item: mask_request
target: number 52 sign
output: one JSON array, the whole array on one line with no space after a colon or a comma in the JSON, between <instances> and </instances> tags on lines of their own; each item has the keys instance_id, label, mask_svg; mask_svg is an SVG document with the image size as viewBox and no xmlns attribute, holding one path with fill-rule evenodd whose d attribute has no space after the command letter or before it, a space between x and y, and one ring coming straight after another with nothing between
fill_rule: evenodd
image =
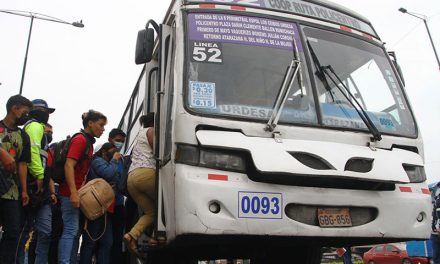
<instances>
[{"instance_id":1,"label":"number 52 sign","mask_svg":"<svg viewBox=\"0 0 440 264\"><path fill-rule=\"evenodd\" d=\"M221 43L208 42L192 41L191 44L191 48L192 52L191 57L191 61L197 62L208 63L216 63L221 64L223 61L222 47Z\"/></svg>"},{"instance_id":2,"label":"number 52 sign","mask_svg":"<svg viewBox=\"0 0 440 264\"><path fill-rule=\"evenodd\" d=\"M238 218L249 218L272 219L282 219L283 204L282 197L281 193L255 192L238 192Z\"/></svg>"}]
</instances>

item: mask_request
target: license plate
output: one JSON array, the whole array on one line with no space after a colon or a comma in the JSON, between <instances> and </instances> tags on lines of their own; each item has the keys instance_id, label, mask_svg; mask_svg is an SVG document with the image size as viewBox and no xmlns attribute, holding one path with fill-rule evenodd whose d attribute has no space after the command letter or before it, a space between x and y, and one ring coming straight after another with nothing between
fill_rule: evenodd
<instances>
[{"instance_id":1,"label":"license plate","mask_svg":"<svg viewBox=\"0 0 440 264\"><path fill-rule=\"evenodd\" d=\"M318 208L318 220L320 227L343 227L352 226L351 218L350 215L349 208Z\"/></svg>"}]
</instances>

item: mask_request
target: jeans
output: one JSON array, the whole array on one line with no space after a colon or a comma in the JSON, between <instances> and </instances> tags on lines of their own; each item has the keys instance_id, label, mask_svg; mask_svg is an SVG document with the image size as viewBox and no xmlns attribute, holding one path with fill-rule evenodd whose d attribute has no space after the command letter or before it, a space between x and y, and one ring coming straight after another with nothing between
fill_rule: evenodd
<instances>
[{"instance_id":1,"label":"jeans","mask_svg":"<svg viewBox=\"0 0 440 264\"><path fill-rule=\"evenodd\" d=\"M35 254L36 254L35 264L46 264L48 261L48 254L51 241L51 235L52 213L51 206L48 204L44 204L38 211L36 216L35 225L35 230L37 233L37 237L38 237L37 241Z\"/></svg>"},{"instance_id":2,"label":"jeans","mask_svg":"<svg viewBox=\"0 0 440 264\"><path fill-rule=\"evenodd\" d=\"M69 197L60 196L61 203L61 207L63 223L63 232L60 239L59 243L58 252L59 264L76 264L77 262L78 241L79 235L79 223L80 209L72 207Z\"/></svg>"},{"instance_id":3,"label":"jeans","mask_svg":"<svg viewBox=\"0 0 440 264\"><path fill-rule=\"evenodd\" d=\"M51 239L52 213L50 204L45 204L35 212L27 212L28 215L26 221L20 240L20 252L18 260L19 264L24 264L24 254L25 250L24 245L29 237L29 232L33 226L34 234L38 239L36 240L35 255L35 264L46 264L48 261L48 255Z\"/></svg>"},{"instance_id":4,"label":"jeans","mask_svg":"<svg viewBox=\"0 0 440 264\"><path fill-rule=\"evenodd\" d=\"M15 263L18 250L18 244L21 230L23 226L21 201L17 200L13 200L3 199L0 198L0 221L3 225L3 229L4 233L0 242L0 263Z\"/></svg>"},{"instance_id":5,"label":"jeans","mask_svg":"<svg viewBox=\"0 0 440 264\"><path fill-rule=\"evenodd\" d=\"M433 258L432 259L434 264L440 264L440 237L439 235L431 234L432 249Z\"/></svg>"},{"instance_id":6,"label":"jeans","mask_svg":"<svg viewBox=\"0 0 440 264\"><path fill-rule=\"evenodd\" d=\"M93 253L96 251L97 263L102 264L110 264L110 258L111 250L113 239L113 229L112 231L113 214L107 212L106 216L103 216L93 221L87 219L87 229L89 234L84 230L82 237L82 243L80 253L80 264L91 264L92 262Z\"/></svg>"}]
</instances>

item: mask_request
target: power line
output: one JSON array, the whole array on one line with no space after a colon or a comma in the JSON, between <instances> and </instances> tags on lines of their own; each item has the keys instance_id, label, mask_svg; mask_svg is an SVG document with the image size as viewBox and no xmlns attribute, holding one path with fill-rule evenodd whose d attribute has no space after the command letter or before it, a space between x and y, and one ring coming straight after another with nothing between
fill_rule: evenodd
<instances>
[{"instance_id":1,"label":"power line","mask_svg":"<svg viewBox=\"0 0 440 264\"><path fill-rule=\"evenodd\" d=\"M393 49L410 34L423 22L420 22L418 23L411 29L406 33L395 43L391 46L391 49Z\"/></svg>"},{"instance_id":2,"label":"power line","mask_svg":"<svg viewBox=\"0 0 440 264\"><path fill-rule=\"evenodd\" d=\"M398 44L411 34L422 22L419 22L399 39L397 42L392 45L391 45L390 49L391 49L395 48ZM428 21L435 17L440 15L440 12L438 12L426 18L427 20Z\"/></svg>"}]
</instances>

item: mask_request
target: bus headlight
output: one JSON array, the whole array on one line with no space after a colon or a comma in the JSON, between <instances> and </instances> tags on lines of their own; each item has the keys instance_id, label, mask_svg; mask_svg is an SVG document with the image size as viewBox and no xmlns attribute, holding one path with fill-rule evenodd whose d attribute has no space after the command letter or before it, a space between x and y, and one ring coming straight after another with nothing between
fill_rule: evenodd
<instances>
[{"instance_id":1,"label":"bus headlight","mask_svg":"<svg viewBox=\"0 0 440 264\"><path fill-rule=\"evenodd\" d=\"M416 183L425 182L426 180L426 175L424 169L425 168L421 166L404 164L403 166L406 172L411 183Z\"/></svg>"},{"instance_id":2,"label":"bus headlight","mask_svg":"<svg viewBox=\"0 0 440 264\"><path fill-rule=\"evenodd\" d=\"M212 150L200 150L200 165L205 167L216 168L232 171L245 171L245 167L243 158L237 155L230 153L224 153Z\"/></svg>"},{"instance_id":3,"label":"bus headlight","mask_svg":"<svg viewBox=\"0 0 440 264\"><path fill-rule=\"evenodd\" d=\"M178 144L180 145L177 145L176 157L175 158L177 163L181 163L195 166L199 165L199 150L197 147L190 145Z\"/></svg>"},{"instance_id":4,"label":"bus headlight","mask_svg":"<svg viewBox=\"0 0 440 264\"><path fill-rule=\"evenodd\" d=\"M198 147L189 145L178 145L176 155L176 163L180 163L197 166L212 168L222 170L241 172L246 172L246 165L244 156L239 152L233 150L208 149L203 148L199 149Z\"/></svg>"}]
</instances>

